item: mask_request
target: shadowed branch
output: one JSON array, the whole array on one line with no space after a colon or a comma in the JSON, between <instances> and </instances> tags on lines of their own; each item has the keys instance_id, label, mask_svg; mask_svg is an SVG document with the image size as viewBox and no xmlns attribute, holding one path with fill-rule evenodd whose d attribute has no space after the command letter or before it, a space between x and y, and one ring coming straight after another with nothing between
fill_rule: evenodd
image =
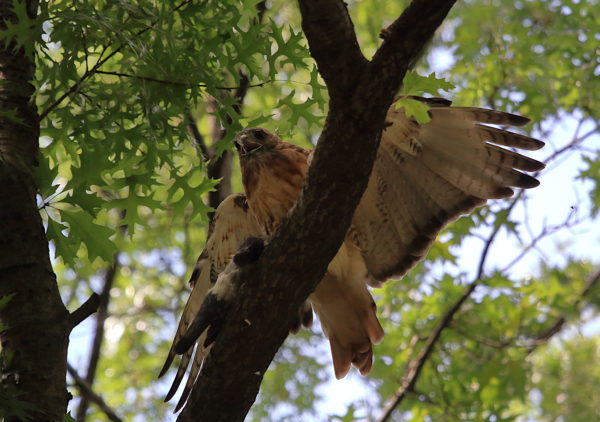
<instances>
[{"instance_id":1,"label":"shadowed branch","mask_svg":"<svg viewBox=\"0 0 600 422\"><path fill-rule=\"evenodd\" d=\"M91 315L97 311L101 301L99 295L93 292L90 296L80 307L70 314L69 319L70 319L71 327L73 328L78 325L87 318Z\"/></svg>"},{"instance_id":2,"label":"shadowed branch","mask_svg":"<svg viewBox=\"0 0 600 422\"><path fill-rule=\"evenodd\" d=\"M85 397L87 401L95 403L106 415L108 419L114 422L122 422L122 419L118 417L116 413L108 406L101 396L93 391L90 384L78 374L76 370L67 362L67 368L68 372L73 379L80 392L81 398Z\"/></svg>"}]
</instances>

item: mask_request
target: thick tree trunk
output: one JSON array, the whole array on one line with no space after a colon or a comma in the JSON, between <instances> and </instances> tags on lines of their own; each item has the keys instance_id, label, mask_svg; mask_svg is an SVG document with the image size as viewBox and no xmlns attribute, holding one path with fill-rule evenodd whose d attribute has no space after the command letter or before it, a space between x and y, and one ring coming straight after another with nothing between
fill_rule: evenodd
<instances>
[{"instance_id":1,"label":"thick tree trunk","mask_svg":"<svg viewBox=\"0 0 600 422\"><path fill-rule=\"evenodd\" d=\"M70 328L68 313L61 300L49 257L48 245L39 212L36 205L36 188L32 172L37 161L39 129L38 114L32 97L34 89L30 82L34 76L34 64L32 59L27 57L23 49L15 49L14 43L7 46L0 42L0 112L15 112L17 119L8 118L5 114L0 116L0 296L13 295L7 305L0 309L0 322L9 328L1 332L3 382L13 383L19 393L18 399L33 404L37 410L31 416L34 421L62 421L66 410L67 396L65 377L67 345ZM0 0L1 29L6 29L6 22L15 22L16 18L11 11L13 0ZM28 0L27 5L31 18L35 17L38 2ZM8 415L6 421L20 421L18 417Z\"/></svg>"}]
</instances>

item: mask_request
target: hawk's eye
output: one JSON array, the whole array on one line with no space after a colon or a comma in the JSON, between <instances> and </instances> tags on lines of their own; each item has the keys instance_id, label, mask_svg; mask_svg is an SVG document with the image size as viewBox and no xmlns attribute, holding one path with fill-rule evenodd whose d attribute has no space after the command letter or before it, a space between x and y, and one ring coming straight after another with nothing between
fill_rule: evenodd
<instances>
[{"instance_id":1,"label":"hawk's eye","mask_svg":"<svg viewBox=\"0 0 600 422\"><path fill-rule=\"evenodd\" d=\"M262 141L266 138L266 134L267 135L265 131L261 129L254 129L252 132L252 134L256 140Z\"/></svg>"}]
</instances>

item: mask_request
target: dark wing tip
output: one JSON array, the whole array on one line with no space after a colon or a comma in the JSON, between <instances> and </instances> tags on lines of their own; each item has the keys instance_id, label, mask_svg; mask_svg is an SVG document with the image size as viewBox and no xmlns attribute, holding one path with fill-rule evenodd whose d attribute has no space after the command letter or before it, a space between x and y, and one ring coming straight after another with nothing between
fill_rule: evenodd
<instances>
[{"instance_id":1,"label":"dark wing tip","mask_svg":"<svg viewBox=\"0 0 600 422\"><path fill-rule=\"evenodd\" d=\"M532 143L532 148L529 150L538 150L545 146L545 142L532 138L531 137Z\"/></svg>"},{"instance_id":2,"label":"dark wing tip","mask_svg":"<svg viewBox=\"0 0 600 422\"><path fill-rule=\"evenodd\" d=\"M160 378L164 376L169 369L174 359L174 354L170 351L168 356L157 378Z\"/></svg>"},{"instance_id":3,"label":"dark wing tip","mask_svg":"<svg viewBox=\"0 0 600 422\"><path fill-rule=\"evenodd\" d=\"M423 103L430 107L448 107L452 105L452 101L441 97L425 97L414 95L409 95L398 98L409 98Z\"/></svg>"},{"instance_id":4,"label":"dark wing tip","mask_svg":"<svg viewBox=\"0 0 600 422\"><path fill-rule=\"evenodd\" d=\"M519 115L510 113L504 113L507 118L509 124L513 126L523 126L527 124L532 120L524 116Z\"/></svg>"},{"instance_id":5,"label":"dark wing tip","mask_svg":"<svg viewBox=\"0 0 600 422\"><path fill-rule=\"evenodd\" d=\"M540 181L535 178L526 174L520 173L519 178L515 186L518 187L526 189L534 188L540 185Z\"/></svg>"},{"instance_id":6,"label":"dark wing tip","mask_svg":"<svg viewBox=\"0 0 600 422\"><path fill-rule=\"evenodd\" d=\"M528 158L527 161L522 162L522 167L514 167L516 168L527 171L532 172L539 171L545 168L546 164L536 160Z\"/></svg>"},{"instance_id":7,"label":"dark wing tip","mask_svg":"<svg viewBox=\"0 0 600 422\"><path fill-rule=\"evenodd\" d=\"M190 339L190 337L186 337L185 335L175 344L174 349L175 353L180 355L185 353L192 346L195 339Z\"/></svg>"},{"instance_id":8,"label":"dark wing tip","mask_svg":"<svg viewBox=\"0 0 600 422\"><path fill-rule=\"evenodd\" d=\"M171 400L171 399L175 394L180 384L181 379L180 378L178 383L174 381L170 389L166 395L164 399L164 402L167 402Z\"/></svg>"},{"instance_id":9,"label":"dark wing tip","mask_svg":"<svg viewBox=\"0 0 600 422\"><path fill-rule=\"evenodd\" d=\"M499 187L490 195L490 199L499 199L511 197L514 193L514 192L511 188L503 186L500 187Z\"/></svg>"}]
</instances>

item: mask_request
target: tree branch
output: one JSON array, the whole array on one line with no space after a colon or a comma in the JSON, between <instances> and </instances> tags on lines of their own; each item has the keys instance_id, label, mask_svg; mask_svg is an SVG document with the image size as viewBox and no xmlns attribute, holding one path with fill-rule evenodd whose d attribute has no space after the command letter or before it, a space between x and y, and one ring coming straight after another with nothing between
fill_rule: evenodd
<instances>
[{"instance_id":1,"label":"tree branch","mask_svg":"<svg viewBox=\"0 0 600 422\"><path fill-rule=\"evenodd\" d=\"M566 316L561 316L550 326L538 334L538 336L528 345L527 354L530 354L541 345L546 343L556 334L561 331L567 320ZM588 277L584 289L578 299L574 302L573 306L574 310L578 308L586 297L589 296L600 283L600 266Z\"/></svg>"},{"instance_id":2,"label":"tree branch","mask_svg":"<svg viewBox=\"0 0 600 422\"><path fill-rule=\"evenodd\" d=\"M110 299L110 290L112 287L119 267L118 258L118 252L114 257L112 266L107 269L104 278L104 282L102 290L99 296L99 303L97 309L96 324L92 346L89 357L88 366L85 379L90 388L93 384L95 377L104 335L104 325L105 321L108 316L108 306ZM84 422L89 403L89 397L84 395L81 398L76 414L76 422Z\"/></svg>"},{"instance_id":3,"label":"tree branch","mask_svg":"<svg viewBox=\"0 0 600 422\"><path fill-rule=\"evenodd\" d=\"M221 182L216 190L209 192L209 206L215 209L231 192L231 170L233 155L231 151L227 150L217 157L213 148L210 149L211 157L208 164L207 173L208 177L212 179L221 179ZM240 116L244 101L250 86L248 78L240 70L239 75L239 86L232 98L236 100L232 107L235 114L227 113L225 119L227 126L231 126L236 116ZM221 130L220 128L214 126L213 145L218 142L224 139L227 135L226 129ZM211 222L214 216L214 212L210 212L208 216ZM216 126L217 122L215 119L214 123Z\"/></svg>"},{"instance_id":4,"label":"tree branch","mask_svg":"<svg viewBox=\"0 0 600 422\"><path fill-rule=\"evenodd\" d=\"M207 85L203 83L194 83L175 81L153 78L154 77L135 75L123 72L95 70L95 73L120 77L137 79L167 85L172 85L186 87L206 87ZM249 87L262 87L275 81L270 79L265 81L252 84L248 84L246 80L246 89ZM241 87L241 83L240 86L216 86L215 89L229 91L238 91Z\"/></svg>"},{"instance_id":5,"label":"tree branch","mask_svg":"<svg viewBox=\"0 0 600 422\"><path fill-rule=\"evenodd\" d=\"M504 226L495 223L494 228L488 237L482 251L480 258L476 275L473 280L467 286L459 298L442 317L427 339L425 344L415 359L409 363L408 368L400 386L394 394L388 399L388 403L384 407L382 413L375 422L385 422L390 418L392 413L402 402L406 397L414 388L422 370L441 336L442 332L447 328L451 326L452 321L465 302L472 294L477 287L481 284L481 280L484 275L484 270L489 251L500 230ZM511 213L521 196L523 191L520 191L511 201L509 206L506 209L506 218Z\"/></svg>"},{"instance_id":6,"label":"tree branch","mask_svg":"<svg viewBox=\"0 0 600 422\"><path fill-rule=\"evenodd\" d=\"M258 263L243 267L241 275L245 281L233 303L230 319L226 322L203 367L187 405L179 417L178 421L197 421L200 414L207 421L242 421L255 399L263 376L276 352L286 337L294 316L290 309L297 309L313 290L324 274L328 264L339 249L355 209L366 186L378 145L386 114L408 66L418 55L435 30L434 20L423 15L428 27L421 31L422 38L413 37L403 45L409 52L385 65L386 71L395 73L394 78L386 78L386 86L360 53L350 19L342 2L337 0L300 0L304 28L311 50L330 91L330 111L314 157L302 195L290 216L283 221ZM390 29L392 40L407 30L407 19ZM415 3L424 5L440 3L435 1L416 0ZM413 23L419 21L413 12ZM446 16L435 11L433 15Z\"/></svg>"},{"instance_id":7,"label":"tree branch","mask_svg":"<svg viewBox=\"0 0 600 422\"><path fill-rule=\"evenodd\" d=\"M108 406L101 396L93 391L90 384L78 374L74 367L67 363L67 370L70 375L73 379L80 392L81 398L85 397L87 401L95 403L106 415L108 419L114 422L122 422L122 419L118 417L116 413Z\"/></svg>"},{"instance_id":8,"label":"tree branch","mask_svg":"<svg viewBox=\"0 0 600 422\"><path fill-rule=\"evenodd\" d=\"M420 374L432 352L443 331L449 327L454 317L479 284L479 280L476 279L468 285L459 299L453 305L442 317L435 328L429 336L425 344L415 359L409 363L408 368L402 380L401 385L388 401L387 405L384 408L382 413L376 422L384 422L388 420L393 412L408 394L412 392Z\"/></svg>"},{"instance_id":9,"label":"tree branch","mask_svg":"<svg viewBox=\"0 0 600 422\"><path fill-rule=\"evenodd\" d=\"M372 74L379 76L379 88L384 91L379 94L395 95L396 91L387 92L391 87L401 83L405 73L412 66L423 50L423 45L431 40L436 28L443 22L456 0L413 0L398 19L382 32L383 44L373 56L371 70Z\"/></svg>"},{"instance_id":10,"label":"tree branch","mask_svg":"<svg viewBox=\"0 0 600 422\"><path fill-rule=\"evenodd\" d=\"M338 0L324 0L314 1L300 0L299 5L302 16L302 28L308 40L311 54L319 66L319 72L325 81L332 98L337 95L342 96L343 91L354 86L356 80L365 69L367 65L367 60L363 55L358 44L352 22L345 3Z\"/></svg>"},{"instance_id":11,"label":"tree branch","mask_svg":"<svg viewBox=\"0 0 600 422\"><path fill-rule=\"evenodd\" d=\"M454 320L450 322L449 327L450 328L455 331L462 336L470 340L484 345L492 348L501 350L513 346L516 342L516 338L513 337L503 341L499 341L484 337L481 337L468 332L467 330L463 330Z\"/></svg>"},{"instance_id":12,"label":"tree branch","mask_svg":"<svg viewBox=\"0 0 600 422\"><path fill-rule=\"evenodd\" d=\"M209 161L211 157L211 153L205 141L204 136L200 132L198 128L196 120L189 110L184 117L187 119L188 126L188 130L192 138L193 144L196 149L200 154L200 159L205 162Z\"/></svg>"},{"instance_id":13,"label":"tree branch","mask_svg":"<svg viewBox=\"0 0 600 422\"><path fill-rule=\"evenodd\" d=\"M94 292L90 296L81 306L69 315L70 324L72 328L71 329L78 325L87 318L91 315L97 311L101 301L100 296Z\"/></svg>"},{"instance_id":14,"label":"tree branch","mask_svg":"<svg viewBox=\"0 0 600 422\"><path fill-rule=\"evenodd\" d=\"M97 73L100 68L109 60L125 47L129 44L126 43L122 43L104 58L101 57L95 65L90 70L86 70L80 78L62 95L54 101L40 113L38 120L41 121L53 110L62 103L65 99L78 90L83 82L91 76ZM154 27L159 22L156 20L134 35L138 37ZM184 0L172 9L175 12L193 0ZM104 50L102 54L106 51L112 42L111 41Z\"/></svg>"}]
</instances>

